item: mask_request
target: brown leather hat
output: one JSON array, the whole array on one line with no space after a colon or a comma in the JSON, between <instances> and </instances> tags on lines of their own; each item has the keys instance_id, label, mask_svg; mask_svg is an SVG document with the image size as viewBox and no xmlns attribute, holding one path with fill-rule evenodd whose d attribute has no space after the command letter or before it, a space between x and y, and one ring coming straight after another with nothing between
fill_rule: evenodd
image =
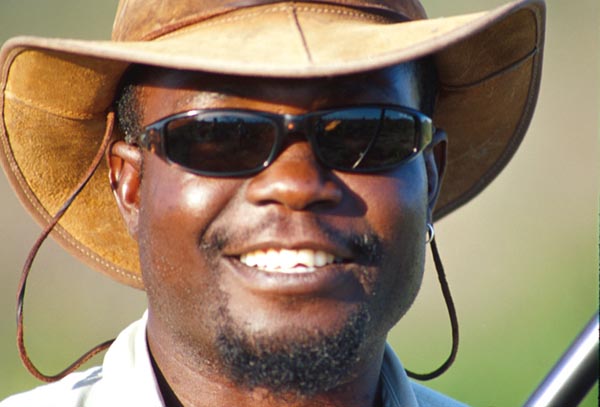
<instances>
[{"instance_id":1,"label":"brown leather hat","mask_svg":"<svg viewBox=\"0 0 600 407\"><path fill-rule=\"evenodd\" d=\"M446 130L450 139L446 176L434 215L437 220L473 198L494 179L514 154L530 122L538 92L543 46L545 5L541 0L521 0L487 12L428 20L418 0L329 0L298 2L267 0L120 0L111 41L88 41L26 37L11 38L0 52L1 82L0 106L2 114L1 162L20 199L38 222L45 226L71 193L98 151L119 80L127 66L136 63L245 76L302 78L357 73L432 55L437 65L440 88L434 116L435 125ZM139 269L136 242L129 236L115 204L108 181L106 164L102 164L53 232L54 237L71 252L95 268L128 285L143 288Z\"/></svg>"}]
</instances>

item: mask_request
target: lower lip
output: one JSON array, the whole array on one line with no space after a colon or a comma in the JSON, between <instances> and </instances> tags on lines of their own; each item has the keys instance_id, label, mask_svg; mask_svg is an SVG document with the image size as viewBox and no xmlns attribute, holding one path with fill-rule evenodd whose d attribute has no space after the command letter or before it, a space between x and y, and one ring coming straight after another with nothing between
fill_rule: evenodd
<instances>
[{"instance_id":1,"label":"lower lip","mask_svg":"<svg viewBox=\"0 0 600 407\"><path fill-rule=\"evenodd\" d=\"M356 266L352 264L332 264L317 268L313 271L293 273L271 272L243 264L238 258L228 258L234 276L244 286L251 291L279 295L321 295L334 292L339 295L343 291L351 287L356 287L360 284L351 270Z\"/></svg>"}]
</instances>

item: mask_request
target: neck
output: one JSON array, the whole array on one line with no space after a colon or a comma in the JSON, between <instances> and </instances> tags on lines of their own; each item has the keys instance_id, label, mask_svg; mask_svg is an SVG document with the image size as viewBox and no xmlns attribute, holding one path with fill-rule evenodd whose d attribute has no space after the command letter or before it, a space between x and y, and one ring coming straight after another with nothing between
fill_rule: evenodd
<instances>
[{"instance_id":1,"label":"neck","mask_svg":"<svg viewBox=\"0 0 600 407\"><path fill-rule=\"evenodd\" d=\"M331 407L336 406L353 407L380 406L379 375L383 358L384 342L359 365L355 374L346 382L328 391L308 396L291 393L275 393L260 387L251 389L234 383L215 369L209 369L205 366L198 366L189 358L175 351L170 347L166 347L158 341L154 341L149 332L148 343L155 374L166 406L171 407L181 406L190 407L218 406L261 407L283 406L298 407Z\"/></svg>"}]
</instances>

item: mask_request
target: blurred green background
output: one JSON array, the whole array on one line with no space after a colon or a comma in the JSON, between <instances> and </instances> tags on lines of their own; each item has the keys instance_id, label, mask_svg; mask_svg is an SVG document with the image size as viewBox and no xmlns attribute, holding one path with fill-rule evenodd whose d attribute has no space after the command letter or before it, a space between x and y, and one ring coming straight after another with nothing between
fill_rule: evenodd
<instances>
[{"instance_id":1,"label":"blurred green background","mask_svg":"<svg viewBox=\"0 0 600 407\"><path fill-rule=\"evenodd\" d=\"M436 235L459 315L462 340L457 361L450 371L428 385L474 406L520 406L598 307L598 167L600 11L598 0L549 0L544 71L540 97L534 120L518 154L496 181L476 200L437 224ZM27 344L33 359L45 373L56 373L93 345L115 335L146 308L143 293L121 286L79 264L56 245L48 241L36 261L29 284L26 306ZM19 363L15 342L15 294L20 268L39 231L17 202L4 177L0 179L0 398L39 385ZM0 42L19 34L101 39L108 39L117 0L0 0ZM408 369L420 372L431 371L446 358L450 345L450 328L432 264L429 258L423 289L412 310L391 333L390 340ZM431 17L478 11L504 3L498 0L423 0ZM582 405L597 406L597 387Z\"/></svg>"}]
</instances>

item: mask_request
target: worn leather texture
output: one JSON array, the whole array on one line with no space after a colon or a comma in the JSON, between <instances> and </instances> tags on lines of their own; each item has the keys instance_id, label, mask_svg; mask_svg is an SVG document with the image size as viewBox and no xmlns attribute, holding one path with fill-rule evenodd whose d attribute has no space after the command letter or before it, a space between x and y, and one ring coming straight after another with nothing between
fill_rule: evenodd
<instances>
[{"instance_id":1,"label":"worn leather texture","mask_svg":"<svg viewBox=\"0 0 600 407\"><path fill-rule=\"evenodd\" d=\"M168 33L228 12L239 9L277 3L282 0L230 0L226 1L218 0L120 0L113 28L113 41L135 41L155 39ZM426 18L426 14L421 4L414 0L399 1L391 0L322 0L316 3L343 6L387 16L398 21L405 20L416 20Z\"/></svg>"},{"instance_id":2,"label":"worn leather texture","mask_svg":"<svg viewBox=\"0 0 600 407\"><path fill-rule=\"evenodd\" d=\"M541 0L523 0L483 13L429 20L416 0L329 0L322 2L303 2L187 0L121 0L115 23L114 41L86 41L24 37L11 40L0 50L0 110L3 118L0 139L0 161L22 203L39 223L45 226L76 185L98 149L120 77L131 62L236 75L288 77L308 77L357 73L432 55L437 66L440 86L433 123L449 134L448 168L433 217L440 219L474 197L493 180L513 156L531 120L539 87L544 36L545 6ZM106 167L103 163L52 234L61 245L94 268L127 285L142 289L136 243L128 234L116 206L108 181ZM411 22L397 22L408 18L420 20Z\"/></svg>"},{"instance_id":3,"label":"worn leather texture","mask_svg":"<svg viewBox=\"0 0 600 407\"><path fill-rule=\"evenodd\" d=\"M532 48L531 44L537 43L540 35L535 21L536 16L528 11L523 10L514 14L510 20L504 20L473 37L443 50L435 55L440 85L434 120L437 126L444 128L450 137L447 167L443 188L445 192L441 195L437 205L438 210L436 217L443 216L471 199L490 183L510 160L525 133L529 118L533 113L540 79L541 47ZM529 83L529 88L519 85Z\"/></svg>"}]
</instances>

